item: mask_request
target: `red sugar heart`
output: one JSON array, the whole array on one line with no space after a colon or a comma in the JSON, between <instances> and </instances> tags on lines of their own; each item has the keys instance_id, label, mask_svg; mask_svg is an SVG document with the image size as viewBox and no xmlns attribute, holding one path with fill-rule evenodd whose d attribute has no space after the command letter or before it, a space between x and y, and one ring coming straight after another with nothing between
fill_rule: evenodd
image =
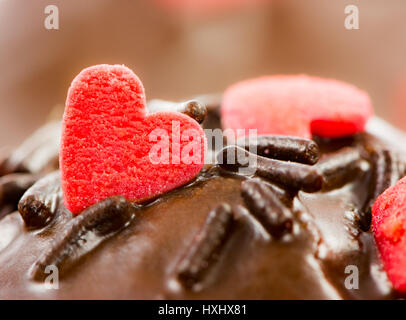
<instances>
[{"instance_id":1,"label":"red sugar heart","mask_svg":"<svg viewBox=\"0 0 406 320\"><path fill-rule=\"evenodd\" d=\"M154 0L157 4L165 8L172 10L176 12L183 12L187 14L196 14L213 13L232 9L242 7L250 7L255 6L271 0Z\"/></svg>"},{"instance_id":2,"label":"red sugar heart","mask_svg":"<svg viewBox=\"0 0 406 320\"><path fill-rule=\"evenodd\" d=\"M61 181L65 204L69 210L76 214L91 205L110 196L121 195L132 201L139 201L151 198L185 184L195 177L203 167L207 143L203 130L195 120L183 114L175 112L159 112L148 115L143 85L136 75L127 67L119 65L97 65L83 70L73 81L68 92L63 122L60 155ZM165 163L156 163L160 158Z\"/></svg>"},{"instance_id":3,"label":"red sugar heart","mask_svg":"<svg viewBox=\"0 0 406 320\"><path fill-rule=\"evenodd\" d=\"M406 294L406 176L396 184L388 189L378 197L372 208L372 225L376 243L378 247L385 270L395 289Z\"/></svg>"},{"instance_id":4,"label":"red sugar heart","mask_svg":"<svg viewBox=\"0 0 406 320\"><path fill-rule=\"evenodd\" d=\"M235 130L240 129L257 129L257 134L273 134L295 136L306 138L310 138L314 135L331 138L353 135L364 130L367 120L373 115L373 111L368 94L348 84L330 79L325 79L300 75L295 76L268 76L249 80L238 83L227 89L224 95L221 108L223 127Z\"/></svg>"}]
</instances>

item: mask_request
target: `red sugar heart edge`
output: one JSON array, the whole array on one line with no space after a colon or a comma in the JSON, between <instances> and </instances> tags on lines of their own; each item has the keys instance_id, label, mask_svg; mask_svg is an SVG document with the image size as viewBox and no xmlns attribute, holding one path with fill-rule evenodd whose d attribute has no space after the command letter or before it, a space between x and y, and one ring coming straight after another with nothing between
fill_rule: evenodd
<instances>
[{"instance_id":1,"label":"red sugar heart edge","mask_svg":"<svg viewBox=\"0 0 406 320\"><path fill-rule=\"evenodd\" d=\"M148 115L144 88L138 77L127 67L120 65L98 65L82 70L73 81L68 92L63 120L60 155L61 180L63 195L66 207L75 214L95 203L113 195L121 195L132 201L138 202L155 197L187 183L195 177L202 169L207 146L207 142L203 130L195 120L179 112L159 112ZM170 163L155 163L157 159L166 160Z\"/></svg>"},{"instance_id":2,"label":"red sugar heart edge","mask_svg":"<svg viewBox=\"0 0 406 320\"><path fill-rule=\"evenodd\" d=\"M247 80L236 84L228 88L223 97L221 111L223 128L232 129L239 136L238 129L257 129L257 135L274 134L310 138L315 135L327 138L335 138L347 136L364 131L366 123L373 113L371 104L368 94L355 87L339 81L302 75L280 76L268 76Z\"/></svg>"},{"instance_id":3,"label":"red sugar heart edge","mask_svg":"<svg viewBox=\"0 0 406 320\"><path fill-rule=\"evenodd\" d=\"M377 198L372 208L372 228L377 246L386 272L394 287L398 292L406 293L406 177L396 182L398 183L389 188Z\"/></svg>"}]
</instances>

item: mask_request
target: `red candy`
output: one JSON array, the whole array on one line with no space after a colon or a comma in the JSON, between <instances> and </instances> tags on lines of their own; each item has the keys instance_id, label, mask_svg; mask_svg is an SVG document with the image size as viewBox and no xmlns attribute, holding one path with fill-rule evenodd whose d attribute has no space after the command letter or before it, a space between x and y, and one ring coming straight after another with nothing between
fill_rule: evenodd
<instances>
[{"instance_id":1,"label":"red candy","mask_svg":"<svg viewBox=\"0 0 406 320\"><path fill-rule=\"evenodd\" d=\"M188 13L201 14L215 12L224 11L235 8L241 7L245 7L258 5L265 2L269 2L272 0L153 0L159 5L177 12L183 12Z\"/></svg>"},{"instance_id":2,"label":"red candy","mask_svg":"<svg viewBox=\"0 0 406 320\"><path fill-rule=\"evenodd\" d=\"M375 239L377 245L387 274L395 289L402 293L406 293L406 201L406 176L395 185L389 188L381 195L377 199L372 208L372 223Z\"/></svg>"},{"instance_id":3,"label":"red candy","mask_svg":"<svg viewBox=\"0 0 406 320\"><path fill-rule=\"evenodd\" d=\"M367 120L372 116L373 112L369 97L366 93L348 84L334 80L311 77L303 75L293 76L270 76L244 81L236 84L227 89L224 95L221 110L222 115L223 127L234 130L241 129L257 129L258 134L275 134L310 138L314 135L329 138L348 136L364 130Z\"/></svg>"},{"instance_id":4,"label":"red candy","mask_svg":"<svg viewBox=\"0 0 406 320\"><path fill-rule=\"evenodd\" d=\"M195 120L183 114L175 112L159 112L148 115L143 85L136 75L127 67L119 65L99 65L85 69L74 79L68 92L63 122L60 157L62 187L65 204L69 210L76 214L91 205L112 195L121 195L132 201L139 201L151 198L187 183L197 175L203 166L206 147L206 139L202 129Z\"/></svg>"}]
</instances>

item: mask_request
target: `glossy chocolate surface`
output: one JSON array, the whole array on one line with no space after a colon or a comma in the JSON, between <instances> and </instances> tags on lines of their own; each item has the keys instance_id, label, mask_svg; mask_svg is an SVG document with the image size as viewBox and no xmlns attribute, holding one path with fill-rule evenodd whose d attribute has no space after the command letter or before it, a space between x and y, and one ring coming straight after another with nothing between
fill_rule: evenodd
<instances>
[{"instance_id":1,"label":"glossy chocolate surface","mask_svg":"<svg viewBox=\"0 0 406 320\"><path fill-rule=\"evenodd\" d=\"M243 177L215 166L208 166L197 179L188 185L170 192L147 204L134 208L134 217L113 233L98 232L94 224L78 225L86 241L81 241L71 233L76 220L63 206L63 201L59 201L54 217L46 226L37 229L27 228L19 212L10 213L0 220L0 298L103 299L293 299L376 299L397 298L383 271L371 232L364 232L360 226L361 213L379 181L373 173L374 163L369 150L388 149L398 159L393 163L391 174L395 176L393 169L395 163L398 177L405 175L402 149L391 150L385 140L406 139L402 135L377 138L370 134L362 134L352 138L335 141L317 140L321 151L321 164L344 148L360 151L363 158L361 164L351 158L351 176L344 175L346 180L313 193L295 190L284 190L261 177ZM69 253L69 263L59 261L60 273L59 290L47 289L41 277L32 277L33 270L49 251L55 253L61 244ZM256 191L268 206L277 204L279 214L271 224L285 225L286 221L291 221L285 232L273 233L271 228L257 219L252 207L247 206L246 194L255 195ZM356 266L359 271L359 289L346 289L347 266ZM275 189L270 196L263 186L245 186L245 197L241 185L253 180ZM193 280L187 285L178 280L181 272ZM356 162L359 166L354 172L352 164ZM210 117L206 122L215 123Z\"/></svg>"}]
</instances>

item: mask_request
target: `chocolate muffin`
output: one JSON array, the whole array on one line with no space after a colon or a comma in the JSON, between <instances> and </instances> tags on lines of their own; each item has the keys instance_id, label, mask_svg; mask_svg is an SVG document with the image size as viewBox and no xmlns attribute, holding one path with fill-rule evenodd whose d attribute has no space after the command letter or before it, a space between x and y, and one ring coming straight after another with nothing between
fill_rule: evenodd
<instances>
[{"instance_id":1,"label":"chocolate muffin","mask_svg":"<svg viewBox=\"0 0 406 320\"><path fill-rule=\"evenodd\" d=\"M58 158L61 125L59 121L49 122L3 160L1 167L0 260L0 298L15 299L312 299L390 299L402 297L393 288L384 271L371 229L371 207L377 197L406 174L406 136L375 116L370 120L365 131L341 138L324 138L313 135L312 139L264 134L253 140L242 139L219 150L210 150L218 161L206 165L192 182L142 202L132 202L119 195L103 199L74 216L66 207L62 195ZM182 112L202 123L203 128L221 128L220 95L202 96L183 104L172 104L161 101L149 101L150 112L169 108ZM227 154L241 155L247 159L255 158L255 170L248 173L238 169L248 167L246 163L228 161ZM47 266L56 266L58 271L59 289L53 290L46 286L46 279L51 273ZM348 281L355 269L358 280Z\"/></svg>"}]
</instances>

